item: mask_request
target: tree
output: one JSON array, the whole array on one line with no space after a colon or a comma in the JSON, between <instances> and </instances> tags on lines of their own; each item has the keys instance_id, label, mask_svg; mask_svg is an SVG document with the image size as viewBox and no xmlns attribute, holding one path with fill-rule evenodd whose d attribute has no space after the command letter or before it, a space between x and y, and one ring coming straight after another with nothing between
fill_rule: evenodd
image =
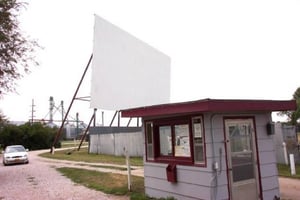
<instances>
[{"instance_id":1,"label":"tree","mask_svg":"<svg viewBox=\"0 0 300 200\"><path fill-rule=\"evenodd\" d=\"M284 115L288 117L288 123L294 125L296 125L298 120L300 119L300 88L299 86L295 92L294 92L293 96L293 100L296 100L297 108L295 111L283 111L278 113L278 115L283 116L284 116Z\"/></svg>"},{"instance_id":2,"label":"tree","mask_svg":"<svg viewBox=\"0 0 300 200\"><path fill-rule=\"evenodd\" d=\"M52 142L54 138L57 131L57 129L48 127L40 123L28 123L18 126L17 125L7 124L2 127L0 127L0 146L4 147L8 145L18 144L22 144L23 145L31 150L44 149L48 149L52 146ZM60 143L56 144L56 148L60 147Z\"/></svg>"},{"instance_id":3,"label":"tree","mask_svg":"<svg viewBox=\"0 0 300 200\"><path fill-rule=\"evenodd\" d=\"M22 77L24 73L28 73L31 65L37 66L39 64L35 60L34 54L36 50L39 46L35 40L32 40L27 36L22 33L19 27L19 22L17 18L21 9L26 7L26 3L15 0L0 0L0 97L2 97L5 93L10 92L15 92L16 81Z\"/></svg>"},{"instance_id":4,"label":"tree","mask_svg":"<svg viewBox=\"0 0 300 200\"><path fill-rule=\"evenodd\" d=\"M4 114L3 114L1 110L0 111L0 128L1 130L1 126L2 126L8 122L8 120Z\"/></svg>"}]
</instances>

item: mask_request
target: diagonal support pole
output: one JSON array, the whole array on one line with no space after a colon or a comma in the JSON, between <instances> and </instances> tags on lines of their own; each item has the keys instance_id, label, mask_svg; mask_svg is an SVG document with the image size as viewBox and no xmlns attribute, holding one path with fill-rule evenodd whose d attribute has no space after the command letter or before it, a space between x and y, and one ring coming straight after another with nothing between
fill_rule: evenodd
<instances>
[{"instance_id":1,"label":"diagonal support pole","mask_svg":"<svg viewBox=\"0 0 300 200\"><path fill-rule=\"evenodd\" d=\"M54 153L54 148L60 137L62 133L63 128L66 120L67 120L68 115L70 111L74 101L75 100L80 87L85 76L90 64L92 60L93 55L91 55L87 65L82 76L75 92L68 109L63 120L59 130L58 131L52 144L52 146L50 152L50 153Z\"/></svg>"},{"instance_id":2,"label":"diagonal support pole","mask_svg":"<svg viewBox=\"0 0 300 200\"><path fill-rule=\"evenodd\" d=\"M92 116L86 129L83 136L82 135L81 141L78 147L77 151L79 151L84 140L87 134L87 132L88 132L92 122L94 120L96 115L94 111L94 114Z\"/></svg>"}]
</instances>

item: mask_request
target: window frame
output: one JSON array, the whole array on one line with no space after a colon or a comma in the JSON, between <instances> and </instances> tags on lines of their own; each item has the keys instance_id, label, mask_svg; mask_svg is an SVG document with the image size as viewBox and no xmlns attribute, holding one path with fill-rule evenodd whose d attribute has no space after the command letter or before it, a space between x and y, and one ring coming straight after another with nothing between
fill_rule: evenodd
<instances>
[{"instance_id":1,"label":"window frame","mask_svg":"<svg viewBox=\"0 0 300 200\"><path fill-rule=\"evenodd\" d=\"M154 140L153 133L154 135L153 128L153 122L146 122L145 125L145 149L147 160L151 160L153 161L155 157L154 152L154 148L155 148L154 144ZM151 136L148 135L148 125L150 125L151 132ZM149 153L148 153L150 149L148 148L151 147L152 153L151 151L151 156L149 156ZM149 143L149 138L151 138L151 143Z\"/></svg>"},{"instance_id":2,"label":"window frame","mask_svg":"<svg viewBox=\"0 0 300 200\"><path fill-rule=\"evenodd\" d=\"M200 115L193 115L172 117L168 117L156 119L152 119L144 120L145 127L144 131L145 135L145 159L147 162L168 163L178 164L185 165L193 165L197 166L206 167L206 151L205 136L203 115L199 114ZM175 156L175 148L176 144L175 135L175 125L188 125L188 136L189 148L190 156ZM160 138L159 127L164 126L171 126L172 144L172 155L160 155ZM203 153L203 157L202 161L196 161L195 154L194 132L193 121L195 119L200 119L201 126L202 140L201 144ZM149 157L147 135L147 124L152 124L152 137L153 147L152 151L153 158Z\"/></svg>"},{"instance_id":3,"label":"window frame","mask_svg":"<svg viewBox=\"0 0 300 200\"><path fill-rule=\"evenodd\" d=\"M191 117L192 134L193 146L193 157L195 165L205 165L206 167L206 149L205 136L204 125L203 116L195 116ZM201 123L201 127L200 128L201 130L201 134L202 140L200 145L196 145L195 138L195 132L194 121L195 119L199 119ZM203 157L202 161L196 161L196 157L195 150L197 146L202 146L203 155L202 155Z\"/></svg>"}]
</instances>

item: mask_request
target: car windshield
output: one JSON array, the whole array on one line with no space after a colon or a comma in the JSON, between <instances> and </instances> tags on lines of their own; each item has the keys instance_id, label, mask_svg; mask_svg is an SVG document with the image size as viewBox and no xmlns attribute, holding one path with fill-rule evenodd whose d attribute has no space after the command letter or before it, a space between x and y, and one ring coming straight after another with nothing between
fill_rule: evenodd
<instances>
[{"instance_id":1,"label":"car windshield","mask_svg":"<svg viewBox=\"0 0 300 200\"><path fill-rule=\"evenodd\" d=\"M20 152L24 152L25 150L26 149L22 146L10 146L12 147L7 147L6 150L7 153Z\"/></svg>"}]
</instances>

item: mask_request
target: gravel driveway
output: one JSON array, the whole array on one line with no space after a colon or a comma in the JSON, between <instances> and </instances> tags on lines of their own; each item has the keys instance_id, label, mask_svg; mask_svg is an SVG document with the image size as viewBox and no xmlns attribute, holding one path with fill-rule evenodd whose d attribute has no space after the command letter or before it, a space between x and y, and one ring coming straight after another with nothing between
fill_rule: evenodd
<instances>
[{"instance_id":1,"label":"gravel driveway","mask_svg":"<svg viewBox=\"0 0 300 200\"><path fill-rule=\"evenodd\" d=\"M94 200L128 200L129 198L125 196L118 196L108 195L98 191L92 190L74 183L70 180L59 173L55 168L65 166L78 167L83 165L77 165L73 162L61 161L42 158L37 155L43 151L29 151L30 164L6 166L4 166L0 162L0 200L81 200L85 199ZM296 200L300 199L300 181L295 179L279 178L281 197L285 200ZM134 171L133 175L143 176L143 170L138 169ZM2 154L0 160L2 163ZM99 168L95 169L100 171ZM84 167L88 169L90 167Z\"/></svg>"},{"instance_id":2,"label":"gravel driveway","mask_svg":"<svg viewBox=\"0 0 300 200\"><path fill-rule=\"evenodd\" d=\"M0 200L80 200L84 199L95 200L125 200L129 199L129 197L108 195L98 191L92 190L74 183L70 180L59 173L55 168L53 163L44 161L36 155L41 151L33 151L29 153L30 164L5 166L2 165L2 154L0 160L1 161L0 168Z\"/></svg>"},{"instance_id":3,"label":"gravel driveway","mask_svg":"<svg viewBox=\"0 0 300 200\"><path fill-rule=\"evenodd\" d=\"M299 200L300 198L300 181L299 179L295 179L287 178L280 177L279 180L280 187L280 191L281 199L284 200ZM299 171L298 173L300 173Z\"/></svg>"}]
</instances>

